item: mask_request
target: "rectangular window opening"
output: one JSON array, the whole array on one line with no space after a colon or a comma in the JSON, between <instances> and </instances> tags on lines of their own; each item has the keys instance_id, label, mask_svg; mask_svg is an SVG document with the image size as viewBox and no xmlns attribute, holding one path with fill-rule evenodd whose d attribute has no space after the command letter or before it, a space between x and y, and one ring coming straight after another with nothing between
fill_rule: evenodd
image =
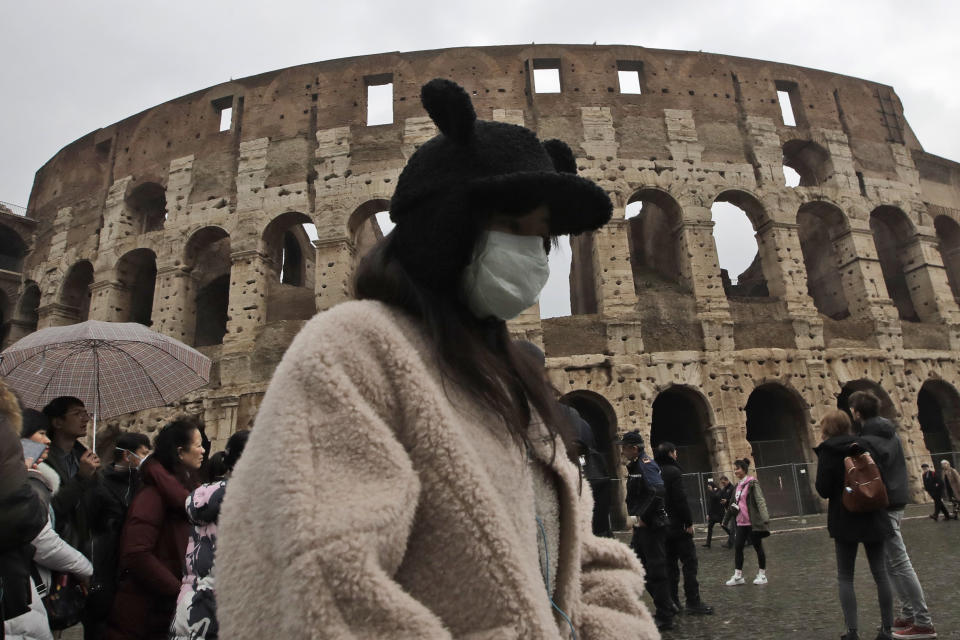
<instances>
[{"instance_id":1,"label":"rectangular window opening","mask_svg":"<svg viewBox=\"0 0 960 640\"><path fill-rule=\"evenodd\" d=\"M796 91L797 87L796 83L791 82L777 81L775 84L783 122L786 126L797 127L797 121L796 112L793 105L793 99L796 95Z\"/></svg>"},{"instance_id":2,"label":"rectangular window opening","mask_svg":"<svg viewBox=\"0 0 960 640\"><path fill-rule=\"evenodd\" d=\"M365 77L365 82L367 89L367 126L372 126L390 124L394 123L393 110L393 79L391 73Z\"/></svg>"},{"instance_id":3,"label":"rectangular window opening","mask_svg":"<svg viewBox=\"0 0 960 640\"><path fill-rule=\"evenodd\" d=\"M642 74L643 70L642 62L630 61L617 61L617 65L619 85L621 94L629 94L638 95L642 94L643 88Z\"/></svg>"},{"instance_id":4,"label":"rectangular window opening","mask_svg":"<svg viewBox=\"0 0 960 640\"><path fill-rule=\"evenodd\" d=\"M533 59L533 75L534 93L561 93L560 68L560 59Z\"/></svg>"},{"instance_id":5,"label":"rectangular window opening","mask_svg":"<svg viewBox=\"0 0 960 640\"><path fill-rule=\"evenodd\" d=\"M220 119L219 130L220 132L229 131L232 126L232 107L224 108L220 113Z\"/></svg>"},{"instance_id":6,"label":"rectangular window opening","mask_svg":"<svg viewBox=\"0 0 960 640\"><path fill-rule=\"evenodd\" d=\"M219 126L218 132L231 131L233 124L233 96L227 96L213 101L212 105L218 116Z\"/></svg>"}]
</instances>

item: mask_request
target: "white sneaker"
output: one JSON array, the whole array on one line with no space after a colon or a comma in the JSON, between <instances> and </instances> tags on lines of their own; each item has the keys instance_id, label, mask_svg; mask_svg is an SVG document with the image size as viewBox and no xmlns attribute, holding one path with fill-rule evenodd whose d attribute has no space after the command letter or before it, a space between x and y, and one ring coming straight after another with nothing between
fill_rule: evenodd
<instances>
[{"instance_id":1,"label":"white sneaker","mask_svg":"<svg viewBox=\"0 0 960 640\"><path fill-rule=\"evenodd\" d=\"M767 578L765 574L758 574L754 580L752 584L759 585L764 585L768 583Z\"/></svg>"},{"instance_id":2,"label":"white sneaker","mask_svg":"<svg viewBox=\"0 0 960 640\"><path fill-rule=\"evenodd\" d=\"M745 581L742 576L738 577L735 575L725 582L725 586L733 586L744 585Z\"/></svg>"}]
</instances>

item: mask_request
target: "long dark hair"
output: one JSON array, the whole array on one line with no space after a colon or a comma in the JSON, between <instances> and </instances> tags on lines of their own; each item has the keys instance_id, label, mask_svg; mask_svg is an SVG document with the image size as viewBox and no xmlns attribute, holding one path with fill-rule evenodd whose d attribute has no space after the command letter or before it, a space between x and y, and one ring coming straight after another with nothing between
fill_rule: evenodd
<instances>
[{"instance_id":1,"label":"long dark hair","mask_svg":"<svg viewBox=\"0 0 960 640\"><path fill-rule=\"evenodd\" d=\"M356 298L380 301L404 311L419 321L435 349L444 379L454 383L481 405L489 408L501 417L511 437L523 448L531 444L528 428L531 420L530 404L543 420L550 435L566 437L568 430L560 428L561 422L554 393L546 379L542 365L511 339L504 321L497 319L478 320L461 300L457 286L434 288L413 277L392 249L396 236L395 230L375 245L362 259L355 274L354 291ZM458 283L460 278L451 278L451 282Z\"/></svg>"},{"instance_id":2,"label":"long dark hair","mask_svg":"<svg viewBox=\"0 0 960 640\"><path fill-rule=\"evenodd\" d=\"M159 464L178 479L185 488L193 490L197 484L194 473L183 464L180 458L178 449L188 447L192 440L194 431L202 431L199 420L184 416L175 419L167 424L159 431L154 440L154 448L146 463Z\"/></svg>"}]
</instances>

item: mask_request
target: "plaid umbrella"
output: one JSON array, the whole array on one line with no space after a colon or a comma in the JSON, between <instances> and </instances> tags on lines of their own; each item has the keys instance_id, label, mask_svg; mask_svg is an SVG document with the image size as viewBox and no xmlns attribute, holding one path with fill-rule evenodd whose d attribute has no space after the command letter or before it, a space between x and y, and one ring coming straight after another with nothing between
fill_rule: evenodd
<instances>
[{"instance_id":1,"label":"plaid umbrella","mask_svg":"<svg viewBox=\"0 0 960 640\"><path fill-rule=\"evenodd\" d=\"M25 407L40 409L57 396L75 396L94 409L94 448L98 419L165 405L208 383L211 362L206 356L170 337L157 333L138 323L113 323L92 320L73 325L43 329L26 336L0 353L0 374L19 395Z\"/></svg>"}]
</instances>

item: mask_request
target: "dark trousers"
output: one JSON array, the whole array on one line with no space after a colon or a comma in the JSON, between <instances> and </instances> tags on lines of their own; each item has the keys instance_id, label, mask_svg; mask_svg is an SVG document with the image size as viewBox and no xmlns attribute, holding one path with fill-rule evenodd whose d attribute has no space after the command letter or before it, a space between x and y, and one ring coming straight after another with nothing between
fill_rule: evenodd
<instances>
[{"instance_id":1,"label":"dark trousers","mask_svg":"<svg viewBox=\"0 0 960 640\"><path fill-rule=\"evenodd\" d=\"M668 577L670 582L670 590L673 601L679 603L679 584L681 572L678 562L682 567L685 599L688 605L694 606L700 604L700 594L697 576L698 570L698 561L693 536L684 530L669 529L667 534L666 541L666 557Z\"/></svg>"},{"instance_id":2,"label":"dark trousers","mask_svg":"<svg viewBox=\"0 0 960 640\"><path fill-rule=\"evenodd\" d=\"M935 509L932 515L933 518L937 519L942 511L945 519L950 519L950 515L941 497L933 496L934 504Z\"/></svg>"},{"instance_id":3,"label":"dark trousers","mask_svg":"<svg viewBox=\"0 0 960 640\"><path fill-rule=\"evenodd\" d=\"M840 602L847 628L852 630L858 628L857 602L854 587L855 564L859 543L835 540ZM893 621L893 596L884 561L884 542L863 542L871 571L876 585L881 617L881 626L890 627Z\"/></svg>"},{"instance_id":4,"label":"dark trousers","mask_svg":"<svg viewBox=\"0 0 960 640\"><path fill-rule=\"evenodd\" d=\"M673 617L672 602L670 595L670 585L667 573L666 550L666 528L634 527L631 546L645 567L645 581L647 590L652 598L656 608L656 617L662 619L669 619Z\"/></svg>"},{"instance_id":5,"label":"dark trousers","mask_svg":"<svg viewBox=\"0 0 960 640\"><path fill-rule=\"evenodd\" d=\"M590 480L589 482L594 500L594 504L592 522L592 531L595 536L604 537L613 537L610 521L610 507L613 485L609 479Z\"/></svg>"},{"instance_id":6,"label":"dark trousers","mask_svg":"<svg viewBox=\"0 0 960 640\"><path fill-rule=\"evenodd\" d=\"M720 524L721 528L728 534L728 542L730 541L729 536L729 531L721 522L717 520L709 519L708 522L706 544L705 542L706 547L710 547L713 533L713 529L715 525Z\"/></svg>"},{"instance_id":7,"label":"dark trousers","mask_svg":"<svg viewBox=\"0 0 960 640\"><path fill-rule=\"evenodd\" d=\"M735 538L735 569L742 570L744 562L744 548L748 539L752 542L757 556L759 570L760 568L765 570L766 560L761 538L753 534L752 526L737 526Z\"/></svg>"}]
</instances>

